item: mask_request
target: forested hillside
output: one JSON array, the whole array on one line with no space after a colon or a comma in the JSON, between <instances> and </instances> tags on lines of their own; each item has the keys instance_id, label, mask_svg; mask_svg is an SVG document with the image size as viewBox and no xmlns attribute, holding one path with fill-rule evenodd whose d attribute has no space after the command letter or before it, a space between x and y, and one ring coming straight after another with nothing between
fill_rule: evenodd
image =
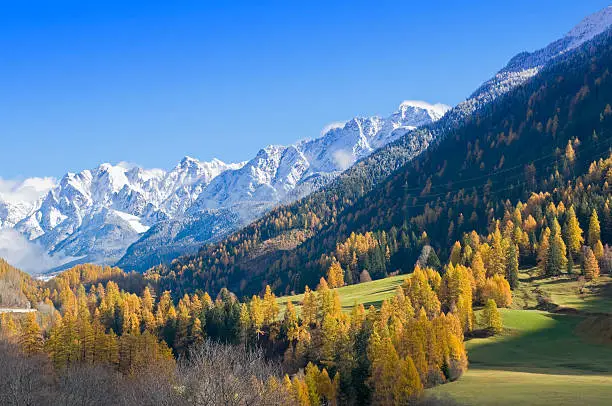
<instances>
[{"instance_id":1,"label":"forested hillside","mask_svg":"<svg viewBox=\"0 0 612 406\"><path fill-rule=\"evenodd\" d=\"M280 208L219 244L204 247L198 256L182 258L170 266L152 270L148 273L165 288L180 292L200 289L215 292L226 286L239 295L260 292L267 283L277 292L302 291L306 285L315 285L341 253L343 244L350 244L350 233L375 232L368 254L344 273L346 283L355 283L364 269L375 279L393 272L410 272L424 245L432 245L439 258L447 258L454 241L460 240L464 232L474 229L481 233L487 231L493 218L502 218L505 211L520 200L527 201L532 192L558 193L560 186L573 185L575 175L585 171L591 161L606 155L610 147L612 84L608 67L612 61L612 46L609 32L599 38L552 64L526 84L484 107L458 128L451 128L444 140L392 174L387 180L377 185L378 181L394 168L402 149L399 143L358 164L330 187L295 204ZM581 222L585 222L591 210L578 200L575 210ZM598 211L603 212L605 197L594 202Z\"/></svg>"},{"instance_id":2,"label":"forested hillside","mask_svg":"<svg viewBox=\"0 0 612 406\"><path fill-rule=\"evenodd\" d=\"M307 406L330 404L403 404L424 402L424 390L455 381L467 371L468 359L463 339L497 336L505 329L498 308L507 308L524 295L518 270L535 263L532 280L561 277L581 283L597 281L602 273L612 273L612 218L610 189L612 182L612 153L598 147L605 141L570 138L555 160L559 166L552 176L535 180L533 184L550 190L530 193L525 201L499 200L493 192L483 197L485 204L467 194L464 199L447 198L456 207L487 210L482 231L462 227L432 228L431 236L416 227L433 224L444 203L436 199L428 215L412 219L400 230L355 231L316 262L324 274L298 298L285 298L282 307L272 289L265 285L264 293L240 300L225 288L213 297L206 292L182 293L180 285L165 291L166 280L108 267L81 264L43 283L24 276L19 288L37 310L26 315L3 313L0 318L0 360L15 372L0 377L0 402L15 399L37 403L62 403L67 399L98 402L109 395L116 404L225 404L224 394L231 393L231 404L297 404ZM348 310L342 308L339 286L388 274L393 268L409 273L393 293L366 306L356 303ZM23 274L5 265L0 280ZM588 145L599 150L587 164ZM436 249L431 245L435 238L449 243ZM389 182L406 181L399 171ZM538 307L553 305L537 296ZM608 106L597 118L605 124ZM369 217L383 226L387 217ZM479 219L467 222L479 227ZM369 209L367 198L362 210ZM362 228L374 223L363 221Z\"/></svg>"},{"instance_id":3,"label":"forested hillside","mask_svg":"<svg viewBox=\"0 0 612 406\"><path fill-rule=\"evenodd\" d=\"M37 294L37 285L30 275L15 268L8 264L4 259L0 258L0 308L25 308L31 305L29 304L35 301Z\"/></svg>"},{"instance_id":4,"label":"forested hillside","mask_svg":"<svg viewBox=\"0 0 612 406\"><path fill-rule=\"evenodd\" d=\"M12 375L0 377L0 403L17 401L60 402L66 396L82 399L101 396L105 390L117 403L144 404L195 404L291 404L311 405L345 403L356 404L388 404L418 399L425 388L458 379L467 367L467 357L463 345L463 332L471 330L472 295L466 272L462 273L462 292L452 291L464 299L461 312L467 319L440 310L448 292L437 290L444 282L433 269L418 270L412 282L407 281L392 299L384 303L381 310L355 305L350 315L342 312L337 291L332 291L323 278L316 292L309 292L301 304L301 317L290 303L282 314L274 294L268 288L262 297L255 296L242 304L226 289L213 301L207 293L187 295L174 302L168 290L160 294L153 284L141 285L142 276L112 268L81 264L45 283L29 282L38 289L37 312L20 315L2 314L0 320L0 360L15 369ZM34 389L16 385L22 380L36 385ZM129 385L114 376L113 371L121 373ZM226 402L227 390L232 401Z\"/></svg>"},{"instance_id":5,"label":"forested hillside","mask_svg":"<svg viewBox=\"0 0 612 406\"><path fill-rule=\"evenodd\" d=\"M190 399L212 399L213 404L223 403L222 392L228 390L239 399L231 404L272 404L276 402L305 405L336 404L404 404L421 401L422 390L457 380L467 369L468 361L463 337L499 334L504 330L498 308L511 306L520 287L519 267L537 262L538 274L533 278L566 277L592 281L612 271L610 184L612 180L612 155L591 162L586 172L549 192L533 193L526 202L505 206L502 217L490 219L489 233L467 232L451 246L448 260L440 261L424 235L419 239L420 258L395 293L376 303L378 307L355 304L348 313L342 310L338 287L344 285L348 275L360 269L361 261L375 262L370 251L390 252L381 259L383 264L413 247L402 248L386 233L353 234L344 244L338 244L325 278L320 278L315 291L307 289L300 299L285 299L283 309L268 285L264 294L241 301L224 288L214 300L204 291L174 299L178 292L164 291L156 280L115 268L81 265L64 272L46 283L25 278L23 287L30 295L37 312L21 315L3 314L0 320L0 358L17 372L0 380L0 394L61 402L66 395L85 399L108 391L120 403L145 405L148 401L172 404L190 404ZM12 387L20 380L40 380L40 387L26 393ZM576 161L575 141L564 150L565 159ZM116 371L127 379L128 387L116 386L125 382L112 373ZM576 215L576 210L590 213L584 221ZM480 320L475 319L474 306L482 307ZM360 271L361 280L370 279L366 269ZM236 387L234 377L242 377L242 384ZM88 381L73 381L77 375Z\"/></svg>"}]
</instances>

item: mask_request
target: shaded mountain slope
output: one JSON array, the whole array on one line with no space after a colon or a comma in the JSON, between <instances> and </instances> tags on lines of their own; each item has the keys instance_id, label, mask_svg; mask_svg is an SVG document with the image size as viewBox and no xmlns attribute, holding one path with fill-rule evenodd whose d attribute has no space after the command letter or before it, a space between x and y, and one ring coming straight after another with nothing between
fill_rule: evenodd
<instances>
[{"instance_id":1,"label":"shaded mountain slope","mask_svg":"<svg viewBox=\"0 0 612 406\"><path fill-rule=\"evenodd\" d=\"M327 264L322 255L328 254L353 231L401 230L409 237L427 231L434 246L441 247L458 238L465 229L486 227L488 219L503 212L504 200L525 198L531 190L549 190L596 157L608 152L612 93L608 67L611 63L610 34L605 33L594 40L556 58L533 79L494 102L484 105L461 125L451 126L447 120L451 113L434 125L414 131L389 147L358 163L330 186L293 205L280 208L219 244L205 247L198 256L183 258L170 267L153 270L166 277L165 284L182 286L186 290L201 288L214 292L225 285L240 293L259 291L264 283L271 283L279 291L301 290L305 284L313 285L324 272ZM271 251L265 261L258 257L257 266L250 264L250 252L262 242L294 228L310 229L315 235L291 251ZM393 174L389 179L372 190L379 180L409 158L403 146L407 143L432 139L432 132L446 125L444 137L438 137L439 144ZM569 140L580 139L575 162L570 166L563 159L563 152ZM406 253L394 259L411 267L416 252ZM371 190L362 200L358 198ZM404 271L402 263L397 268Z\"/></svg>"}]
</instances>

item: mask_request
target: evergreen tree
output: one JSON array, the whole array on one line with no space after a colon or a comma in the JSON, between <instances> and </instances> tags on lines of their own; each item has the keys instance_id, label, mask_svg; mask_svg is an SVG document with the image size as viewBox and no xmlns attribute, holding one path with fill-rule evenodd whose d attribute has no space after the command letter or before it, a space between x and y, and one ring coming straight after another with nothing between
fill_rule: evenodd
<instances>
[{"instance_id":1,"label":"evergreen tree","mask_svg":"<svg viewBox=\"0 0 612 406\"><path fill-rule=\"evenodd\" d=\"M595 257L598 261L601 260L604 254L604 248L601 242L601 240L600 240L596 242L592 248L593 248L593 252L595 256Z\"/></svg>"},{"instance_id":2,"label":"evergreen tree","mask_svg":"<svg viewBox=\"0 0 612 406\"><path fill-rule=\"evenodd\" d=\"M308 387L304 381L300 379L296 376L294 376L291 383L292 387L292 396L294 401L296 405L301 406L311 406Z\"/></svg>"},{"instance_id":3,"label":"evergreen tree","mask_svg":"<svg viewBox=\"0 0 612 406\"><path fill-rule=\"evenodd\" d=\"M276 296L272 292L270 286L266 284L265 292L263 300L264 310L264 323L268 325L278 319L279 311L279 306L276 300Z\"/></svg>"},{"instance_id":4,"label":"evergreen tree","mask_svg":"<svg viewBox=\"0 0 612 406\"><path fill-rule=\"evenodd\" d=\"M20 339L19 340L23 351L27 354L35 354L41 352L43 348L43 340L40 327L36 319L36 312L29 312L22 323ZM10 371L6 371L3 373L10 373Z\"/></svg>"},{"instance_id":5,"label":"evergreen tree","mask_svg":"<svg viewBox=\"0 0 612 406\"><path fill-rule=\"evenodd\" d=\"M601 236L600 225L597 212L594 208L590 218L588 234L588 244L592 249L599 240L600 242Z\"/></svg>"},{"instance_id":6,"label":"evergreen tree","mask_svg":"<svg viewBox=\"0 0 612 406\"><path fill-rule=\"evenodd\" d=\"M500 231L497 222L495 228L495 229L491 237L491 248L490 265L487 269L489 276L498 275L505 275L506 267L505 261L506 255L504 248L504 243L502 235Z\"/></svg>"},{"instance_id":7,"label":"evergreen tree","mask_svg":"<svg viewBox=\"0 0 612 406\"><path fill-rule=\"evenodd\" d=\"M255 295L254 294L249 304L249 313L251 322L254 329L259 331L262 327L264 323L265 314L264 313L264 306L259 296Z\"/></svg>"},{"instance_id":8,"label":"evergreen tree","mask_svg":"<svg viewBox=\"0 0 612 406\"><path fill-rule=\"evenodd\" d=\"M374 332L371 337L368 350L368 355L372 363L371 370L371 376L368 381L372 391L372 403L376 405L404 405L408 404L422 392L423 386L417 370L411 358L401 359L398 354L389 337L381 338L377 332Z\"/></svg>"},{"instance_id":9,"label":"evergreen tree","mask_svg":"<svg viewBox=\"0 0 612 406\"><path fill-rule=\"evenodd\" d=\"M359 279L360 283L368 282L372 281L372 279L369 273L365 268L360 274Z\"/></svg>"},{"instance_id":10,"label":"evergreen tree","mask_svg":"<svg viewBox=\"0 0 612 406\"><path fill-rule=\"evenodd\" d=\"M465 332L472 330L473 324L472 295L472 289L469 269L462 265L454 266L450 263L442 280L440 292L440 296L447 311L451 311L457 315Z\"/></svg>"},{"instance_id":11,"label":"evergreen tree","mask_svg":"<svg viewBox=\"0 0 612 406\"><path fill-rule=\"evenodd\" d=\"M177 321L176 339L175 344L175 349L177 352L181 352L187 349L189 345L193 342L193 337L190 336L190 328L193 322L191 317L186 303L181 299L178 306Z\"/></svg>"},{"instance_id":12,"label":"evergreen tree","mask_svg":"<svg viewBox=\"0 0 612 406\"><path fill-rule=\"evenodd\" d=\"M612 240L612 210L610 207L609 199L604 203L603 214L603 221L601 233L602 234L601 238L608 243ZM612 182L608 183L612 184Z\"/></svg>"},{"instance_id":13,"label":"evergreen tree","mask_svg":"<svg viewBox=\"0 0 612 406\"><path fill-rule=\"evenodd\" d=\"M251 325L251 319L248 306L245 302L241 304L239 320L240 336L242 343L246 343L249 336L250 329Z\"/></svg>"},{"instance_id":14,"label":"evergreen tree","mask_svg":"<svg viewBox=\"0 0 612 406\"><path fill-rule=\"evenodd\" d=\"M599 265L597 260L592 250L589 246L584 247L582 265L582 271L585 279L590 280L598 278L600 273Z\"/></svg>"},{"instance_id":15,"label":"evergreen tree","mask_svg":"<svg viewBox=\"0 0 612 406\"><path fill-rule=\"evenodd\" d=\"M551 232L549 228L545 227L541 233L537 257L537 263L543 273L546 273L546 266L547 266L550 247L550 242Z\"/></svg>"},{"instance_id":16,"label":"evergreen tree","mask_svg":"<svg viewBox=\"0 0 612 406\"><path fill-rule=\"evenodd\" d=\"M204 331L202 325L201 319L199 317L195 317L193 323L191 335L193 340L193 342L198 343L202 342L204 338Z\"/></svg>"},{"instance_id":17,"label":"evergreen tree","mask_svg":"<svg viewBox=\"0 0 612 406\"><path fill-rule=\"evenodd\" d=\"M481 319L481 324L487 328L495 333L499 333L503 330L503 325L501 317L496 302L492 299L488 299L484 308L482 312Z\"/></svg>"},{"instance_id":18,"label":"evergreen tree","mask_svg":"<svg viewBox=\"0 0 612 406\"><path fill-rule=\"evenodd\" d=\"M327 275L327 281L331 289L335 288L340 287L344 285L344 272L339 262L334 259L328 270Z\"/></svg>"},{"instance_id":19,"label":"evergreen tree","mask_svg":"<svg viewBox=\"0 0 612 406\"><path fill-rule=\"evenodd\" d=\"M152 295L148 286L144 289L142 296L142 309L150 312L153 312L153 307L154 301Z\"/></svg>"},{"instance_id":20,"label":"evergreen tree","mask_svg":"<svg viewBox=\"0 0 612 406\"><path fill-rule=\"evenodd\" d=\"M459 241L456 241L453 246L451 250L451 255L450 253L449 261L452 265L456 265L460 262L461 258L461 245Z\"/></svg>"},{"instance_id":21,"label":"evergreen tree","mask_svg":"<svg viewBox=\"0 0 612 406\"><path fill-rule=\"evenodd\" d=\"M432 246L431 249L427 258L426 265L426 266L436 270L440 270L441 266L441 262Z\"/></svg>"},{"instance_id":22,"label":"evergreen tree","mask_svg":"<svg viewBox=\"0 0 612 406\"><path fill-rule=\"evenodd\" d=\"M518 276L519 263L518 256L518 248L515 244L511 242L508 248L506 270L506 278L510 286L513 290L517 288L519 283Z\"/></svg>"},{"instance_id":23,"label":"evergreen tree","mask_svg":"<svg viewBox=\"0 0 612 406\"><path fill-rule=\"evenodd\" d=\"M545 275L549 276L558 275L567 269L566 247L561 235L560 228L557 220L554 218L551 230L551 234L549 240L549 252L547 256L547 261L545 267Z\"/></svg>"},{"instance_id":24,"label":"evergreen tree","mask_svg":"<svg viewBox=\"0 0 612 406\"><path fill-rule=\"evenodd\" d=\"M318 377L317 386L317 390L321 397L323 402L322 403L331 405L336 403L336 398L335 389L333 384L326 369L324 367Z\"/></svg>"},{"instance_id":25,"label":"evergreen tree","mask_svg":"<svg viewBox=\"0 0 612 406\"><path fill-rule=\"evenodd\" d=\"M564 230L565 238L570 255L571 256L575 256L579 254L584 241L583 235L583 231L580 227L573 205L568 209Z\"/></svg>"},{"instance_id":26,"label":"evergreen tree","mask_svg":"<svg viewBox=\"0 0 612 406\"><path fill-rule=\"evenodd\" d=\"M574 262L573 257L572 255L568 255L567 270L567 274L571 276L573 274Z\"/></svg>"},{"instance_id":27,"label":"evergreen tree","mask_svg":"<svg viewBox=\"0 0 612 406\"><path fill-rule=\"evenodd\" d=\"M565 150L565 156L568 162L571 164L574 162L575 158L575 152L572 146L572 142L569 139Z\"/></svg>"},{"instance_id":28,"label":"evergreen tree","mask_svg":"<svg viewBox=\"0 0 612 406\"><path fill-rule=\"evenodd\" d=\"M291 300L289 300L286 305L286 309L283 320L283 328L288 339L290 343L295 341L299 339L300 332L297 314L294 306Z\"/></svg>"},{"instance_id":29,"label":"evergreen tree","mask_svg":"<svg viewBox=\"0 0 612 406\"><path fill-rule=\"evenodd\" d=\"M314 293L306 285L304 296L303 294L302 308L302 312L301 316L304 323L307 326L314 324L316 322L318 313L318 302L316 297Z\"/></svg>"},{"instance_id":30,"label":"evergreen tree","mask_svg":"<svg viewBox=\"0 0 612 406\"><path fill-rule=\"evenodd\" d=\"M79 299L79 307L77 316L76 327L79 344L79 360L84 362L91 363L93 362L94 340L94 334L90 319L90 313L83 295Z\"/></svg>"},{"instance_id":31,"label":"evergreen tree","mask_svg":"<svg viewBox=\"0 0 612 406\"><path fill-rule=\"evenodd\" d=\"M320 405L320 397L318 391L319 371L317 367L313 364L309 362L305 369L305 382L307 387L309 400L311 405Z\"/></svg>"},{"instance_id":32,"label":"evergreen tree","mask_svg":"<svg viewBox=\"0 0 612 406\"><path fill-rule=\"evenodd\" d=\"M480 251L477 250L472 259L471 268L474 281L474 297L476 301L480 302L481 298L481 293L484 286L486 282L486 272Z\"/></svg>"}]
</instances>

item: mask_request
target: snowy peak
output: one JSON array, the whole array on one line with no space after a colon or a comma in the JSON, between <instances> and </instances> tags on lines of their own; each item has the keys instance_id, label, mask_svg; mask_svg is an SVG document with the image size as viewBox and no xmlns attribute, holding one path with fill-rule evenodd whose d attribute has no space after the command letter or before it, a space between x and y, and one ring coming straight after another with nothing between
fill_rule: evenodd
<instances>
[{"instance_id":1,"label":"snowy peak","mask_svg":"<svg viewBox=\"0 0 612 406\"><path fill-rule=\"evenodd\" d=\"M244 165L244 163L228 164L214 157L210 162L203 162L189 156L185 156L173 170L169 174L168 178L177 182L184 186L198 182L208 184L214 178L224 171L238 169Z\"/></svg>"},{"instance_id":2,"label":"snowy peak","mask_svg":"<svg viewBox=\"0 0 612 406\"><path fill-rule=\"evenodd\" d=\"M588 16L585 18L571 30L567 33L566 38L570 38L570 42L568 45L568 49L573 49L592 39L605 31L612 25L612 6L608 6L601 10Z\"/></svg>"},{"instance_id":3,"label":"snowy peak","mask_svg":"<svg viewBox=\"0 0 612 406\"><path fill-rule=\"evenodd\" d=\"M366 137L370 137L382 130L385 124L393 124L394 128L401 127L420 127L418 126L429 124L438 120L452 107L442 103L432 104L424 101L414 100L406 100L401 103L396 111L386 118L382 118L378 116L365 117L357 117L345 122L337 122L327 125L322 132L323 137L329 133L341 131L345 129L355 129L360 128Z\"/></svg>"},{"instance_id":4,"label":"snowy peak","mask_svg":"<svg viewBox=\"0 0 612 406\"><path fill-rule=\"evenodd\" d=\"M506 66L502 69L492 78L485 82L466 100L454 108L446 115L448 119L445 125L449 123L457 123L487 103L525 83L539 72L546 65L560 56L564 55L609 29L612 24L612 7L607 7L585 18L567 33L567 35L534 52L522 52L513 57Z\"/></svg>"},{"instance_id":5,"label":"snowy peak","mask_svg":"<svg viewBox=\"0 0 612 406\"><path fill-rule=\"evenodd\" d=\"M0 203L0 226L13 227L27 239L41 246L52 255L63 258L84 258L88 261L103 263L112 263L120 258L128 246L134 242L155 223L184 213L210 181L225 171L239 168L243 164L227 164L217 159L206 163L186 156L175 168L168 172L160 169L145 169L124 163L115 165L107 163L76 173L67 173L50 189L42 189L48 192L34 204L15 207ZM40 190L43 186L33 180L23 185Z\"/></svg>"},{"instance_id":6,"label":"snowy peak","mask_svg":"<svg viewBox=\"0 0 612 406\"><path fill-rule=\"evenodd\" d=\"M55 185L56 181L54 178L28 178L22 181L8 181L0 178L0 229L8 228L12 227L34 209L42 197Z\"/></svg>"},{"instance_id":7,"label":"snowy peak","mask_svg":"<svg viewBox=\"0 0 612 406\"><path fill-rule=\"evenodd\" d=\"M46 193L55 185L56 181L54 178L49 177L41 178L35 177L26 179L22 181L15 181L5 180L0 177L0 201L10 201L16 203L28 203L32 204Z\"/></svg>"},{"instance_id":8,"label":"snowy peak","mask_svg":"<svg viewBox=\"0 0 612 406\"><path fill-rule=\"evenodd\" d=\"M416 114L424 114L428 115L431 121L436 121L442 117L447 111L451 109L451 106L441 103L431 104L423 101L411 100L406 100L399 105L398 112L401 116L402 120L408 120L412 116Z\"/></svg>"},{"instance_id":9,"label":"snowy peak","mask_svg":"<svg viewBox=\"0 0 612 406\"><path fill-rule=\"evenodd\" d=\"M357 161L390 142L397 139L411 129L435 122L448 111L449 106L418 101L406 101L401 104L398 109L386 118L375 116L354 118L345 122L339 122L326 126L318 138L302 141L290 146L272 145L260 149L254 157L246 163L238 164L214 177L200 192L186 193L173 203L187 208L182 211L183 215L172 216L153 225L139 240L129 247L118 265L130 269L141 269L148 264L159 263L161 255L168 259L195 249L200 245L218 238L249 223L276 205L291 202L325 185ZM179 167L193 166L193 160L186 158Z\"/></svg>"},{"instance_id":10,"label":"snowy peak","mask_svg":"<svg viewBox=\"0 0 612 406\"><path fill-rule=\"evenodd\" d=\"M187 214L194 216L211 210L232 209L239 211L243 220L250 220L261 213L261 207L271 207L279 203L285 203L304 195L323 184L349 167L358 160L370 154L375 150L396 139L408 129L432 123L441 117L451 107L441 104L431 104L419 101L408 101L401 104L398 110L385 119L377 116L367 117L356 117L346 122L328 126L321 137L300 142L291 146L270 145L260 150L253 159L237 170L224 172L211 181L210 185L204 189L192 206L187 210ZM257 210L247 211L244 207L257 205Z\"/></svg>"}]
</instances>

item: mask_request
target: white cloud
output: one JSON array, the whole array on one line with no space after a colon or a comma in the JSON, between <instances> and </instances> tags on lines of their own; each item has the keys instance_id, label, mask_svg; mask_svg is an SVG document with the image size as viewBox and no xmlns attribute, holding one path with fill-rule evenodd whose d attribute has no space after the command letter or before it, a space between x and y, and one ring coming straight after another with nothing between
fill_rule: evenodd
<instances>
[{"instance_id":1,"label":"white cloud","mask_svg":"<svg viewBox=\"0 0 612 406\"><path fill-rule=\"evenodd\" d=\"M333 153L333 157L336 164L340 170L344 170L349 168L354 162L354 157L352 153L345 150L338 150Z\"/></svg>"},{"instance_id":2,"label":"white cloud","mask_svg":"<svg viewBox=\"0 0 612 406\"><path fill-rule=\"evenodd\" d=\"M420 100L405 100L400 104L400 108L403 106L410 106L432 111L440 117L442 117L447 111L451 109L451 106L441 103L437 103L433 104Z\"/></svg>"},{"instance_id":3,"label":"white cloud","mask_svg":"<svg viewBox=\"0 0 612 406\"><path fill-rule=\"evenodd\" d=\"M323 127L323 128L321 131L321 136L325 135L328 132L333 129L340 128L344 127L344 126L346 123L346 121L336 121L338 122L334 122L330 123Z\"/></svg>"},{"instance_id":4,"label":"white cloud","mask_svg":"<svg viewBox=\"0 0 612 406\"><path fill-rule=\"evenodd\" d=\"M0 230L0 257L5 259L9 263L17 268L29 273L34 274L54 268L71 261L77 258L69 258L65 257L61 258L49 256L41 246L36 243L28 240L20 233L12 229Z\"/></svg>"},{"instance_id":5,"label":"white cloud","mask_svg":"<svg viewBox=\"0 0 612 406\"><path fill-rule=\"evenodd\" d=\"M136 167L141 167L135 163L127 161L119 161L116 166L120 167L126 170L128 170L132 169Z\"/></svg>"},{"instance_id":6,"label":"white cloud","mask_svg":"<svg viewBox=\"0 0 612 406\"><path fill-rule=\"evenodd\" d=\"M56 184L56 180L51 177L37 178L39 177L30 178L20 181L4 179L0 177L0 197L7 201L32 203L45 194Z\"/></svg>"}]
</instances>

